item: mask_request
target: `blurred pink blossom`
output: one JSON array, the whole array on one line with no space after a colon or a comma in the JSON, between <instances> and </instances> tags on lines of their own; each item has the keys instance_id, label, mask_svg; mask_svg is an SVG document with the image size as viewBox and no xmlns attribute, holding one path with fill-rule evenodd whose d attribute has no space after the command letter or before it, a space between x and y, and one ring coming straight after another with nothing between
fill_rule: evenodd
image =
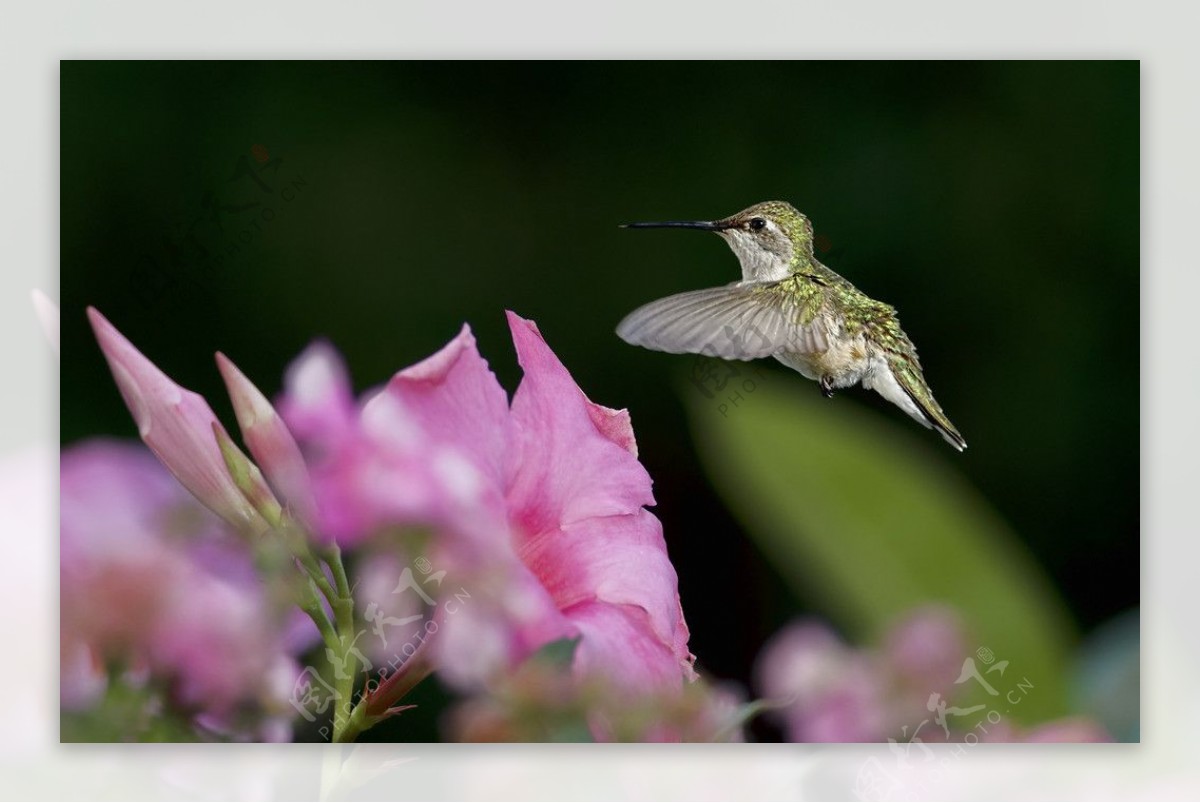
<instances>
[{"instance_id":1,"label":"blurred pink blossom","mask_svg":"<svg viewBox=\"0 0 1200 803\"><path fill-rule=\"evenodd\" d=\"M525 375L511 402L483 360L467 327L441 351L395 375L387 385L355 402L343 362L327 344L315 343L289 368L277 410L222 354L217 356L246 442L275 491L317 541L353 548L405 529L432 532L431 554L473 601L454 616L441 615L439 635L419 664L433 662L446 681L468 691L489 688L551 640L580 637L571 670L580 682L601 678L630 699L679 696L695 675L674 572L657 519L644 508L654 503L649 476L638 461L629 414L591 403L531 323L510 313L508 322ZM241 527L266 529L258 500L252 507L229 475L220 447L243 460L203 399L175 384L144 357L95 310L88 310L96 335L143 438L175 476L207 506ZM231 698L237 679L221 643L198 647L221 633L213 618L239 622L238 632L255 632L254 605L221 587L201 585L173 549L149 538L137 561L118 569L146 573L139 583L103 589L116 598L136 588L131 639L155 628L139 618L167 611L191 638L160 631L147 655L158 669L195 672L177 686L184 701ZM208 620L174 604L181 589L224 613ZM244 462L263 489L245 492L254 500L274 498L252 463ZM376 598L382 582L367 571ZM267 665L260 663L246 671L262 677ZM390 616L380 602L372 612Z\"/></svg>"},{"instance_id":2,"label":"blurred pink blossom","mask_svg":"<svg viewBox=\"0 0 1200 803\"><path fill-rule=\"evenodd\" d=\"M881 742L892 738L902 743L916 737L923 742L960 741L965 737L954 721L954 699L957 683L971 654L967 649L962 626L952 609L931 605L912 611L887 630L880 649L858 648L846 644L825 624L812 620L797 621L776 634L761 652L756 669L759 687L764 696L778 705L787 740L798 742ZM1101 727L1080 717L1048 723L1026 731L1006 721L988 722L987 729L973 736L980 741L1112 741ZM935 717L938 702L947 707L949 735Z\"/></svg>"},{"instance_id":3,"label":"blurred pink blossom","mask_svg":"<svg viewBox=\"0 0 1200 803\"><path fill-rule=\"evenodd\" d=\"M800 742L863 742L881 740L885 732L883 680L878 673L878 669L869 658L841 641L835 633L823 624L813 621L803 621L788 626L773 637L760 655L758 665L759 686L765 698L783 704L782 712L789 740Z\"/></svg>"},{"instance_id":4,"label":"blurred pink blossom","mask_svg":"<svg viewBox=\"0 0 1200 803\"><path fill-rule=\"evenodd\" d=\"M274 724L270 734L278 738L292 715L285 702L298 669L284 640L286 611L275 610L256 578L244 544L230 526L196 502L143 446L118 441L92 439L64 450L61 456L61 699L64 710L82 710L96 704L110 682L152 683L164 689L170 703L183 713L204 718L209 724L241 722L248 712ZM291 677L280 695L280 672ZM107 675L110 669L119 673L116 681Z\"/></svg>"}]
</instances>

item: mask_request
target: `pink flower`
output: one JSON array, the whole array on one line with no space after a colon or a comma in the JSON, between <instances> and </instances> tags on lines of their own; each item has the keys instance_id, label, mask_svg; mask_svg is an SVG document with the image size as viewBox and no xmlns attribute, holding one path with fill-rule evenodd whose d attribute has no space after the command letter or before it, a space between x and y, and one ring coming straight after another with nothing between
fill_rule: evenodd
<instances>
[{"instance_id":1,"label":"pink flower","mask_svg":"<svg viewBox=\"0 0 1200 803\"><path fill-rule=\"evenodd\" d=\"M786 627L770 640L757 661L758 684L765 698L779 705L787 740L801 742L881 742L891 738L904 743L917 737L923 742L963 742L977 720L962 720L955 698L966 688L957 684L971 653L967 651L962 626L952 610L932 604L909 612L885 633L881 649L850 647L822 622L800 620ZM1038 741L1111 741L1106 733L1089 720L1078 718L1048 723L1026 732L1010 722L988 720L987 728L969 738L995 742ZM938 721L938 704L942 706L945 723Z\"/></svg>"},{"instance_id":2,"label":"pink flower","mask_svg":"<svg viewBox=\"0 0 1200 803\"><path fill-rule=\"evenodd\" d=\"M397 525L432 525L438 529L437 557L450 570L445 583L468 590L472 600L452 615L444 615L432 646L442 677L464 689L488 685L551 640L580 636L572 670L580 678L604 674L631 695L679 692L694 676L674 570L667 555L659 521L643 507L653 503L650 479L638 461L629 415L588 401L532 323L509 312L509 324L525 376L511 403L478 352L469 327L433 356L399 373L355 413L341 363L324 345L314 346L289 371L286 393L278 406L309 460L321 514L321 530L345 546Z\"/></svg>"},{"instance_id":3,"label":"pink flower","mask_svg":"<svg viewBox=\"0 0 1200 803\"><path fill-rule=\"evenodd\" d=\"M273 606L253 570L251 558L237 533L188 494L149 452L139 445L96 439L65 449L61 456L61 691L64 710L80 710L95 704L110 682L130 683L130 676L108 678L105 665L132 670L139 683L149 679L169 690L169 703L182 713L204 717L209 724L230 722L251 711L290 718L286 689L280 690L279 673L298 673L288 647L285 640L287 611Z\"/></svg>"},{"instance_id":4,"label":"pink flower","mask_svg":"<svg viewBox=\"0 0 1200 803\"><path fill-rule=\"evenodd\" d=\"M234 483L218 446L214 431L225 433L208 404L197 394L179 386L147 359L94 308L88 308L89 320L123 398L133 416L143 440L177 479L207 507L234 525L255 533L266 529L267 524Z\"/></svg>"},{"instance_id":5,"label":"pink flower","mask_svg":"<svg viewBox=\"0 0 1200 803\"><path fill-rule=\"evenodd\" d=\"M784 705L782 712L789 741L801 742L858 742L881 741L887 733L882 677L869 659L846 645L826 625L811 621L802 621L789 626L772 638L759 657L757 670L760 688L765 698Z\"/></svg>"},{"instance_id":6,"label":"pink flower","mask_svg":"<svg viewBox=\"0 0 1200 803\"><path fill-rule=\"evenodd\" d=\"M915 610L895 623L886 633L884 641L884 660L902 681L927 693L931 691L947 692L961 673L964 659L970 655L963 633L962 623L953 610L940 606L927 606Z\"/></svg>"},{"instance_id":7,"label":"pink flower","mask_svg":"<svg viewBox=\"0 0 1200 803\"><path fill-rule=\"evenodd\" d=\"M297 444L287 427L266 398L226 356L218 352L215 359L230 396L244 440L278 497L288 504L292 512L303 526L311 528L316 521L317 515L308 468Z\"/></svg>"},{"instance_id":8,"label":"pink flower","mask_svg":"<svg viewBox=\"0 0 1200 803\"><path fill-rule=\"evenodd\" d=\"M289 369L278 415L263 395L222 355L217 356L247 445L267 477L239 453L202 398L179 387L147 360L95 310L88 310L99 341L145 441L186 487L215 512L247 529L261 529L277 515L268 509L278 495L315 539L350 547L402 530L432 532L429 550L446 581L472 602L458 613L439 608L433 625L439 636L415 664L414 677L434 663L446 680L465 689L489 688L551 640L580 638L570 668L580 683L602 677L631 700L678 696L695 676L674 573L657 519L644 508L654 503L649 476L638 461L629 415L588 401L532 323L509 313L510 327L525 376L511 403L477 351L469 327L434 356L398 373L385 387L355 403L341 359L325 344L312 345ZM231 659L204 618L187 617L166 589L149 583L156 610L173 611L192 637L180 640L170 632L155 637L150 659L162 668L202 668L178 690L183 700L227 698L236 678L222 670ZM252 630L253 610L215 586L192 588L244 631ZM379 599L389 582L372 577L376 607L361 614L394 624L413 615L396 615L395 601ZM159 566L156 576L175 576Z\"/></svg>"}]
</instances>

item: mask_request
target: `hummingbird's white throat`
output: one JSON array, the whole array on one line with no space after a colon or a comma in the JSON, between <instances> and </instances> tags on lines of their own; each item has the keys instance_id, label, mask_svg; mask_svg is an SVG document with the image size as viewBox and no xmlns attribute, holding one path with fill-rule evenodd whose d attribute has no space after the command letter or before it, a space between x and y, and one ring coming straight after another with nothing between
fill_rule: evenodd
<instances>
[{"instance_id":1,"label":"hummingbird's white throat","mask_svg":"<svg viewBox=\"0 0 1200 803\"><path fill-rule=\"evenodd\" d=\"M730 247L740 262L744 282L771 281L781 281L792 273L791 263L793 247L791 241L771 220L762 231L753 233L739 228L732 228L718 232Z\"/></svg>"}]
</instances>

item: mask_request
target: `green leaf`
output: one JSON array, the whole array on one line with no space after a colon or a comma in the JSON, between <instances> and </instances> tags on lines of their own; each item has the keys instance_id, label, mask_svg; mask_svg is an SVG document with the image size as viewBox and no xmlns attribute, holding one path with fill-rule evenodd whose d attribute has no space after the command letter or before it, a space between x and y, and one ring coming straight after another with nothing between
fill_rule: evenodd
<instances>
[{"instance_id":1,"label":"green leaf","mask_svg":"<svg viewBox=\"0 0 1200 803\"><path fill-rule=\"evenodd\" d=\"M526 659L526 664L565 670L571 667L576 649L581 637L568 638L568 637L549 642L540 648Z\"/></svg>"},{"instance_id":2,"label":"green leaf","mask_svg":"<svg viewBox=\"0 0 1200 803\"><path fill-rule=\"evenodd\" d=\"M727 397L705 398L685 384L693 430L705 468L729 507L791 587L814 604L855 640L877 640L892 622L915 606L939 601L955 608L966 622L972 650L985 647L1007 661L1015 682L1025 678L1033 687L1008 715L1027 723L1066 713L1066 656L1075 634L1063 604L1044 574L999 515L954 467L975 453L959 454L898 411L888 417L846 399L823 400L813 384L765 371L735 390L732 383L726 395L741 391L736 406Z\"/></svg>"},{"instance_id":3,"label":"green leaf","mask_svg":"<svg viewBox=\"0 0 1200 803\"><path fill-rule=\"evenodd\" d=\"M133 687L117 678L107 688L103 697L85 711L60 711L60 741L64 743L171 742L175 743L203 741L201 733L182 716L163 706L162 691L150 686Z\"/></svg>"}]
</instances>

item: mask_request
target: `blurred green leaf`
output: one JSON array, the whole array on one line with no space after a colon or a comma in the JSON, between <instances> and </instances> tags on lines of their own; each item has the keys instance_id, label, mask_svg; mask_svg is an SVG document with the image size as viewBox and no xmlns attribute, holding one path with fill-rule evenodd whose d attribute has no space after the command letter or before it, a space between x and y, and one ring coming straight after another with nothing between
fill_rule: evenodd
<instances>
[{"instance_id":1,"label":"blurred green leaf","mask_svg":"<svg viewBox=\"0 0 1200 803\"><path fill-rule=\"evenodd\" d=\"M1093 717L1119 742L1140 742L1140 611L1136 608L1127 611L1102 625L1085 639L1077 653L1072 686L1080 711Z\"/></svg>"},{"instance_id":2,"label":"blurred green leaf","mask_svg":"<svg viewBox=\"0 0 1200 803\"><path fill-rule=\"evenodd\" d=\"M215 734L207 739L183 717L162 705L162 690L147 686L133 686L117 680L109 684L103 697L94 705L83 711L61 711L60 716L60 742L67 743L167 742L176 743L216 740Z\"/></svg>"},{"instance_id":3,"label":"blurred green leaf","mask_svg":"<svg viewBox=\"0 0 1200 803\"><path fill-rule=\"evenodd\" d=\"M896 618L915 606L936 601L954 606L966 622L972 651L985 646L1010 663L1008 671L1033 683L1033 689L1010 716L1031 723L1066 712L1066 655L1075 635L1065 608L1041 570L986 500L952 466L971 459L972 451L960 455L898 412L888 419L843 397L826 402L812 385L767 372L755 383L748 381L736 406L720 398L705 399L688 386L691 422L706 469L728 505L789 584L825 612L854 639L877 639Z\"/></svg>"},{"instance_id":4,"label":"blurred green leaf","mask_svg":"<svg viewBox=\"0 0 1200 803\"><path fill-rule=\"evenodd\" d=\"M564 671L569 670L573 662L575 653L581 637L564 638L549 642L541 647L526 660L527 664L540 666Z\"/></svg>"}]
</instances>

